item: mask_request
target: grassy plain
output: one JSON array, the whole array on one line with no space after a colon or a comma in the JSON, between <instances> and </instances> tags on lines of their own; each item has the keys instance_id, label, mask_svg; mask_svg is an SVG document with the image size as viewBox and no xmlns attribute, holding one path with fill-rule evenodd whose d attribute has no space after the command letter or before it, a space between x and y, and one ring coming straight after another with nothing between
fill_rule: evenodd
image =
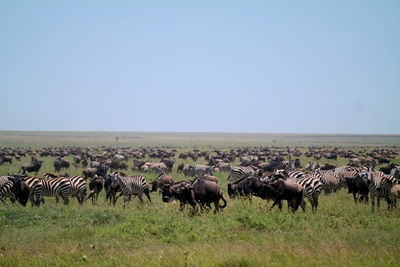
<instances>
[{"instance_id":1,"label":"grassy plain","mask_svg":"<svg viewBox=\"0 0 400 267\"><path fill-rule=\"evenodd\" d=\"M278 210L269 211L270 203L254 198L252 202L228 199L228 206L219 214L208 213L192 216L189 208L180 213L178 204L163 204L158 193L152 193L152 203L141 204L134 198L125 210L119 202L115 208L104 202L104 192L95 206L86 201L82 207L73 199L68 207L49 198L40 208L22 207L9 203L0 205L0 266L28 265L37 266L49 265L54 266L85 265L180 266L184 265L207 266L325 265L332 266L346 265L359 266L400 266L400 209L388 213L385 202L379 211L373 214L369 205L356 204L344 189L337 193L329 195L321 195L319 211L314 215L309 209L304 213L290 214L285 207L282 213ZM243 135L242 139L236 136L230 141L222 136L209 135L192 137L177 133L163 138L161 133L152 137L124 138L120 132L116 135L70 134L45 134L8 136L0 134L0 146L29 146L33 147L61 145L86 145L91 146L110 145L133 146L157 145L178 147L179 152L196 146L205 149L211 146L228 147L242 145L287 145L291 142L304 146L313 140L304 141L304 137L294 137L286 143L273 136L269 144L264 138ZM341 138L351 140L343 145L356 146L376 144L397 145L399 138L367 137L357 143L353 137L324 137L320 138L315 144L339 145ZM27 158L0 166L0 175L18 171L20 165L30 160ZM38 176L53 170L52 165L53 158L45 157L43 167ZM222 190L226 190L227 173L217 173ZM183 174L176 173L176 167L181 161L177 160L173 173L175 180L184 180ZM69 174L81 174L82 168L70 167ZM323 160L335 164L345 164L347 160L341 158L337 161ZM152 181L156 175L144 174L147 180ZM301 157L302 164L312 159ZM120 136L118 143L114 136ZM227 143L219 143L223 138ZM398 157L392 162L400 162Z\"/></svg>"}]
</instances>

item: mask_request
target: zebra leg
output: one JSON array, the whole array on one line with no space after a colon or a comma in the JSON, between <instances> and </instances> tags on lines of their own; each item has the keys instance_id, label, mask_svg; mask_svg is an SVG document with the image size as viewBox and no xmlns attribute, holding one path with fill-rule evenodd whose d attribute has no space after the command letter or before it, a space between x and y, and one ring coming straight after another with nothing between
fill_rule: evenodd
<instances>
[{"instance_id":1,"label":"zebra leg","mask_svg":"<svg viewBox=\"0 0 400 267\"><path fill-rule=\"evenodd\" d=\"M376 196L372 195L371 196L372 200L371 198L372 208L372 212L376 211L375 210L374 207L375 209L375 197Z\"/></svg>"},{"instance_id":2,"label":"zebra leg","mask_svg":"<svg viewBox=\"0 0 400 267\"><path fill-rule=\"evenodd\" d=\"M64 205L68 205L69 204L69 200L68 196L63 196L62 199L63 197Z\"/></svg>"},{"instance_id":3,"label":"zebra leg","mask_svg":"<svg viewBox=\"0 0 400 267\"><path fill-rule=\"evenodd\" d=\"M306 210L306 204L304 200L302 200L300 204L301 207L304 213Z\"/></svg>"},{"instance_id":4,"label":"zebra leg","mask_svg":"<svg viewBox=\"0 0 400 267\"><path fill-rule=\"evenodd\" d=\"M149 190L144 190L144 193L150 202L151 202L151 199Z\"/></svg>"},{"instance_id":5,"label":"zebra leg","mask_svg":"<svg viewBox=\"0 0 400 267\"><path fill-rule=\"evenodd\" d=\"M143 203L143 199L142 194L138 194L138 199L139 199L141 203Z\"/></svg>"},{"instance_id":6,"label":"zebra leg","mask_svg":"<svg viewBox=\"0 0 400 267\"><path fill-rule=\"evenodd\" d=\"M353 194L354 202L357 203L357 193L353 192Z\"/></svg>"},{"instance_id":7,"label":"zebra leg","mask_svg":"<svg viewBox=\"0 0 400 267\"><path fill-rule=\"evenodd\" d=\"M276 200L274 200L274 202L272 206L270 208L270 212L277 203L278 205L278 201Z\"/></svg>"},{"instance_id":8,"label":"zebra leg","mask_svg":"<svg viewBox=\"0 0 400 267\"><path fill-rule=\"evenodd\" d=\"M380 198L381 197L377 196L377 207L378 211L380 207Z\"/></svg>"},{"instance_id":9,"label":"zebra leg","mask_svg":"<svg viewBox=\"0 0 400 267\"><path fill-rule=\"evenodd\" d=\"M318 207L318 196L314 196L313 199L314 197L314 212L316 212Z\"/></svg>"},{"instance_id":10,"label":"zebra leg","mask_svg":"<svg viewBox=\"0 0 400 267\"><path fill-rule=\"evenodd\" d=\"M218 200L214 202L215 209L214 214L219 213L220 212L219 201L220 200Z\"/></svg>"}]
</instances>

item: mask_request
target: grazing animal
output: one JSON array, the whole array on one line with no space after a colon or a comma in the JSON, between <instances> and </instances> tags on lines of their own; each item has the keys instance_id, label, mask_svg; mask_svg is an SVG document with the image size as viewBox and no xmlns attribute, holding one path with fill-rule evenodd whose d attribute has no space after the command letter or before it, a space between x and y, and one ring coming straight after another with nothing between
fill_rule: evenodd
<instances>
[{"instance_id":1,"label":"grazing animal","mask_svg":"<svg viewBox=\"0 0 400 267\"><path fill-rule=\"evenodd\" d=\"M219 187L217 183L210 181L205 180L204 178L200 176L194 180L192 184L187 188L192 190L192 199L202 207L206 204L209 208L211 203L214 203L215 208L215 212L219 212L221 209L226 207L227 203L223 196L223 194ZM221 206L218 204L221 199L225 203Z\"/></svg>"},{"instance_id":2,"label":"grazing animal","mask_svg":"<svg viewBox=\"0 0 400 267\"><path fill-rule=\"evenodd\" d=\"M52 179L43 179L41 182L42 187L41 189L40 202L44 203L44 196L51 196L56 197L57 203L60 196L63 200L66 206L69 202L69 197L72 190L71 189L71 183L70 179L66 178L54 178Z\"/></svg>"},{"instance_id":3,"label":"grazing animal","mask_svg":"<svg viewBox=\"0 0 400 267\"><path fill-rule=\"evenodd\" d=\"M70 196L75 197L82 206L82 204L86 197L86 183L83 177L79 176L70 176L66 174L62 176L57 176L53 174L49 173L45 173L44 180L48 179L65 178L69 179L71 185L70 192ZM57 203L58 201L58 196L56 195L55 195Z\"/></svg>"},{"instance_id":4,"label":"grazing animal","mask_svg":"<svg viewBox=\"0 0 400 267\"><path fill-rule=\"evenodd\" d=\"M112 180L111 185L112 188L117 188L115 187L120 186L120 195L115 198L114 206L119 197L123 195L124 197L124 209L126 204L126 203L130 201L132 195L137 195L141 203L143 203L143 199L142 196L144 192L148 199L151 203L151 200L149 192L149 188L145 179L142 175L127 176L123 176L119 174L115 174L117 175L112 176Z\"/></svg>"},{"instance_id":5,"label":"grazing animal","mask_svg":"<svg viewBox=\"0 0 400 267\"><path fill-rule=\"evenodd\" d=\"M141 167L141 171L146 172L152 172L160 174L161 173L166 173L168 170L168 168L166 164L162 162L147 162L142 166Z\"/></svg>"},{"instance_id":6,"label":"grazing animal","mask_svg":"<svg viewBox=\"0 0 400 267\"><path fill-rule=\"evenodd\" d=\"M108 170L108 167L105 165L101 163L98 163L100 164L96 167L86 168L83 170L83 176L85 179L89 178L93 178L95 175L104 177L106 174Z\"/></svg>"},{"instance_id":7,"label":"grazing animal","mask_svg":"<svg viewBox=\"0 0 400 267\"><path fill-rule=\"evenodd\" d=\"M43 162L43 161L38 160L34 159L33 160L31 163L27 163L22 165L19 172L23 174L33 172L36 174L40 169Z\"/></svg>"},{"instance_id":8,"label":"grazing animal","mask_svg":"<svg viewBox=\"0 0 400 267\"><path fill-rule=\"evenodd\" d=\"M41 179L35 177L29 176L23 176L22 179L28 186L30 190L30 194L29 198L32 206L39 206L40 204L41 193L42 187Z\"/></svg>"},{"instance_id":9,"label":"grazing animal","mask_svg":"<svg viewBox=\"0 0 400 267\"><path fill-rule=\"evenodd\" d=\"M85 200L87 192L86 189L86 183L83 177L79 176L72 176L66 178L69 179L71 185L70 196L75 197L78 201L80 205L82 205L84 200Z\"/></svg>"},{"instance_id":10,"label":"grazing animal","mask_svg":"<svg viewBox=\"0 0 400 267\"><path fill-rule=\"evenodd\" d=\"M293 171L277 170L273 173L272 177L275 179L281 178L301 185L304 189L304 193L311 204L313 213L316 212L318 207L318 201L321 190L323 185L318 175L312 174L306 175L300 171Z\"/></svg>"},{"instance_id":11,"label":"grazing animal","mask_svg":"<svg viewBox=\"0 0 400 267\"><path fill-rule=\"evenodd\" d=\"M340 188L342 184L340 178L339 180L339 175L332 170L318 170L315 174L316 176L320 178L321 183L323 184L322 189L327 194L334 192L335 192L340 189Z\"/></svg>"},{"instance_id":12,"label":"grazing animal","mask_svg":"<svg viewBox=\"0 0 400 267\"><path fill-rule=\"evenodd\" d=\"M272 209L277 203L281 211L282 209L282 200L287 200L289 208L291 209L293 213L297 210L300 205L305 212L305 206L303 200L304 193L304 189L301 185L280 179L272 182L262 184L263 195L264 193L266 198L273 198L274 202L270 209Z\"/></svg>"},{"instance_id":13,"label":"grazing animal","mask_svg":"<svg viewBox=\"0 0 400 267\"><path fill-rule=\"evenodd\" d=\"M242 179L248 176L255 175L256 175L256 173L253 167L249 166L238 166L232 168L228 177L228 183L233 183Z\"/></svg>"},{"instance_id":14,"label":"grazing animal","mask_svg":"<svg viewBox=\"0 0 400 267\"><path fill-rule=\"evenodd\" d=\"M2 201L5 205L5 203L4 199L9 198L13 203L16 200L14 192L14 184L12 180L9 176L1 176L0 179L0 201Z\"/></svg>"},{"instance_id":15,"label":"grazing animal","mask_svg":"<svg viewBox=\"0 0 400 267\"><path fill-rule=\"evenodd\" d=\"M204 173L203 177L205 180L213 182L218 183L218 178L215 176L213 176L205 174Z\"/></svg>"},{"instance_id":16,"label":"grazing animal","mask_svg":"<svg viewBox=\"0 0 400 267\"><path fill-rule=\"evenodd\" d=\"M54 161L53 165L55 169L55 172L58 172L62 170L63 169L67 169L71 166L70 165L69 161L63 158L58 158Z\"/></svg>"},{"instance_id":17,"label":"grazing animal","mask_svg":"<svg viewBox=\"0 0 400 267\"><path fill-rule=\"evenodd\" d=\"M4 199L8 197L14 204L15 200L17 200L21 205L26 206L26 204L29 198L30 192L30 190L28 186L25 182L21 180L20 176L1 176L0 179L0 202L1 200L4 204L5 203Z\"/></svg>"},{"instance_id":18,"label":"grazing animal","mask_svg":"<svg viewBox=\"0 0 400 267\"><path fill-rule=\"evenodd\" d=\"M260 177L254 176L253 175L241 179L232 184L228 184L228 194L230 198L233 198L237 196L242 196L250 198L254 195L255 196L262 197L262 183L259 178Z\"/></svg>"},{"instance_id":19,"label":"grazing animal","mask_svg":"<svg viewBox=\"0 0 400 267\"><path fill-rule=\"evenodd\" d=\"M21 205L26 206L27 201L28 201L30 194L30 189L28 185L22 180L20 176L9 176L9 179L12 181L13 185L13 193L15 198Z\"/></svg>"},{"instance_id":20,"label":"grazing animal","mask_svg":"<svg viewBox=\"0 0 400 267\"><path fill-rule=\"evenodd\" d=\"M172 176L168 176L163 174L160 174L152 183L151 181L152 187L152 188L150 192L156 192L158 188L159 189L162 191L164 188L166 184L174 184L174 180L173 180Z\"/></svg>"},{"instance_id":21,"label":"grazing animal","mask_svg":"<svg viewBox=\"0 0 400 267\"><path fill-rule=\"evenodd\" d=\"M116 195L119 191L120 193L120 186L118 185L113 188L112 187L112 182L113 176L111 175L106 175L104 178L104 189L106 193L106 201L109 201L110 204L116 202Z\"/></svg>"},{"instance_id":22,"label":"grazing animal","mask_svg":"<svg viewBox=\"0 0 400 267\"><path fill-rule=\"evenodd\" d=\"M190 187L192 183L191 181L180 181L182 182L178 182L171 185L170 184L166 184L163 191L162 192L162 198L163 202L170 202L170 201L175 199L179 201L180 203L180 210L184 210L183 209L186 204L190 204L193 208L196 204L196 203L193 199L191 192Z\"/></svg>"},{"instance_id":23,"label":"grazing animal","mask_svg":"<svg viewBox=\"0 0 400 267\"><path fill-rule=\"evenodd\" d=\"M390 190L389 195L390 204L389 205L389 210L394 210L392 209L396 208L397 199L399 199L400 197L400 184L394 184Z\"/></svg>"},{"instance_id":24,"label":"grazing animal","mask_svg":"<svg viewBox=\"0 0 400 267\"><path fill-rule=\"evenodd\" d=\"M349 194L353 194L354 202L357 203L357 198L360 202L363 201L366 203L368 202L369 187L366 180L361 177L357 174L357 176L355 177L349 177L345 178L345 183L347 184L348 188L348 192Z\"/></svg>"},{"instance_id":25,"label":"grazing animal","mask_svg":"<svg viewBox=\"0 0 400 267\"><path fill-rule=\"evenodd\" d=\"M90 180L89 184L89 188L90 192L88 197L86 198L92 200L92 204L94 204L96 202L97 202L99 194L103 189L103 183L104 179L101 177L96 176Z\"/></svg>"},{"instance_id":26,"label":"grazing animal","mask_svg":"<svg viewBox=\"0 0 400 267\"><path fill-rule=\"evenodd\" d=\"M377 204L379 210L380 204L380 198L383 197L387 199L389 194L390 189L393 184L396 184L396 180L393 176L387 175L386 176L383 172L377 171L366 171L368 172L361 173L360 176L366 180L369 187L369 191L372 205L372 212L376 211L375 210L375 198L377 198Z\"/></svg>"}]
</instances>

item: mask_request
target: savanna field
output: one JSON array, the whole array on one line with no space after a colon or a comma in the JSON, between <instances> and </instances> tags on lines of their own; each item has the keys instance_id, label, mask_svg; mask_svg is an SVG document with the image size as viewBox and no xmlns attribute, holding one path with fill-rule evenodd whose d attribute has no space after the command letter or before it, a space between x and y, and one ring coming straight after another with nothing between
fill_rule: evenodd
<instances>
[{"instance_id":1,"label":"savanna field","mask_svg":"<svg viewBox=\"0 0 400 267\"><path fill-rule=\"evenodd\" d=\"M365 266L400 266L400 207L392 211L387 211L387 204L382 199L380 209L372 214L371 204L354 203L353 196L344 188L335 193L320 196L318 211L312 214L308 200L306 213L300 210L293 214L289 212L285 203L282 213L278 208L268 210L272 203L253 196L252 201L240 199L230 199L227 194L227 172L215 172L228 203L221 213L215 214L211 211L193 215L189 206L180 212L178 203L163 203L158 192L151 193L151 204L145 197L142 205L137 198L132 199L124 210L121 198L115 207L106 202L103 190L96 204L86 201L81 207L76 200L71 198L69 206L55 201L54 197L47 197L45 204L38 207L31 207L30 203L25 207L9 201L5 204L0 203L0 266L12 266L128 265L137 266L180 266L184 265L207 266L324 265L333 266L343 265ZM212 151L217 148L223 150L246 146L251 147L265 146L298 147L301 152L307 151L309 146L323 146L329 148L337 146L356 151L363 149L371 150L375 147L391 147L400 145L400 136L345 136L213 134L143 133L132 134L124 133L67 133L1 132L0 137L0 147L21 147L33 150L51 146L116 147L161 147L166 150L177 149L172 175L176 181L185 180L184 175L176 170L180 163L195 163L190 159L179 159L177 155L194 149ZM30 161L29 155L0 166L0 176L18 172L21 165ZM42 177L47 172L54 172L54 157L37 157L44 162L37 176ZM323 158L317 162L340 166L348 164L347 158L340 157L336 160ZM82 175L83 166L72 166L66 172L71 175ZM149 183L157 177L154 173L141 173ZM302 166L315 159L306 157L303 153L299 158ZM133 159L128 157L129 174L138 173L131 170ZM390 163L400 164L400 157L390 158ZM204 158L200 158L195 164L208 164ZM237 158L231 165L236 166L240 164ZM66 157L72 163L72 154Z\"/></svg>"}]
</instances>

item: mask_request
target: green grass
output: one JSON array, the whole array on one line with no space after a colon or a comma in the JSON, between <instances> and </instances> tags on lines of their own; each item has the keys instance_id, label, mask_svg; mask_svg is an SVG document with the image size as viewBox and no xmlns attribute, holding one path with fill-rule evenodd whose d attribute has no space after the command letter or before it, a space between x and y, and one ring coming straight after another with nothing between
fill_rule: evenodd
<instances>
[{"instance_id":1,"label":"green grass","mask_svg":"<svg viewBox=\"0 0 400 267\"><path fill-rule=\"evenodd\" d=\"M57 204L50 199L40 208L25 208L9 204L0 208L0 265L46 265L97 264L166 265L185 265L186 263L204 265L262 265L266 263L274 265L315 265L319 264L338 265L397 265L400 261L400 236L398 232L400 224L400 211L388 212L383 209L373 215L370 210L370 206L353 203L351 197L343 191L333 195L321 196L319 213L313 214L309 211L290 214L285 208L283 212L277 210L269 211L269 203L255 198L251 203L240 200L229 200L228 207L220 214L207 213L192 216L189 208L180 213L177 204L163 204L157 194L153 194L153 203L140 204L135 200L124 210L119 202L116 207L111 207L104 203L103 196L96 206L86 202L82 208L74 201L68 206Z\"/></svg>"},{"instance_id":2,"label":"green grass","mask_svg":"<svg viewBox=\"0 0 400 267\"><path fill-rule=\"evenodd\" d=\"M372 214L370 205L354 204L352 197L343 190L337 193L329 195L321 195L319 209L316 214L311 213L309 202L306 212L288 213L286 203L282 213L277 209L269 211L271 203L253 197L253 202L228 199L228 205L221 213L216 215L211 212L192 216L189 207L180 213L178 203L168 204L162 203L159 193L151 193L152 203L141 204L134 198L124 210L120 201L115 208L104 201L104 191L100 196L99 201L96 205L86 202L80 207L74 198L67 207L60 203L56 204L54 199L46 197L46 204L37 209L29 206L25 208L14 203L0 204L0 266L28 265L35 266L105 265L168 266L195 265L200 266L249 266L282 265L297 266L301 265L358 266L400 266L400 209L388 213L384 202L378 212ZM14 161L12 165L6 164L0 166L0 175L16 172L22 164L31 160L27 157L18 162ZM52 163L55 158L45 157L43 167L37 176L41 177L46 172L53 171ZM227 173L217 173L222 190L226 191ZM51 137L52 145L65 144L63 137ZM186 178L174 171L181 160L177 160L172 174L176 181ZM348 161L340 157L338 161L324 159L320 161L335 164L344 164ZM82 174L82 168L71 167L67 172L73 175ZM143 174L148 181L152 181L156 175L152 174ZM312 159L302 156L300 158L303 165ZM15 145L25 145L33 140L28 139ZM40 146L49 146L49 143L41 143ZM77 143L84 142L78 137L73 137L78 139ZM393 162L400 162L400 158L395 158ZM179 152L188 149L178 148ZM132 165L131 158L128 165ZM203 159L197 163L204 163Z\"/></svg>"}]
</instances>

